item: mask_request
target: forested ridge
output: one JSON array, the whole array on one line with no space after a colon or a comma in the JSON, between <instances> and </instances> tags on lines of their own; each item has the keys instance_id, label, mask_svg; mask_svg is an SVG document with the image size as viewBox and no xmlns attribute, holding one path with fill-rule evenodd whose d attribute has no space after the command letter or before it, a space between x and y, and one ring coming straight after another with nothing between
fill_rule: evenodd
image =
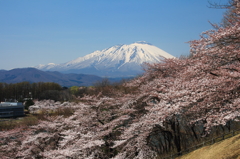
<instances>
[{"instance_id":1,"label":"forested ridge","mask_svg":"<svg viewBox=\"0 0 240 159\"><path fill-rule=\"evenodd\" d=\"M87 92L96 88L88 88L84 95L74 97L75 101L62 106L71 108L74 112L68 116L58 115L54 115L52 107L61 104L53 101L45 100L36 102L35 106L39 106L41 117L36 125L28 126L23 126L13 129L0 131L0 156L7 158L57 158L61 159L66 158L82 158L103 159L107 158L122 159L146 159L161 158L171 153L177 153L180 155L182 151L196 144L209 139L225 132L229 132L240 127L240 29L240 0L230 0L228 4L221 7L228 7L229 12L225 18L224 24L220 25L213 24L215 29L203 32L199 40L189 41L191 52L190 57L184 57L164 60L160 63L150 64L145 64L145 73L141 76L134 79L115 86L111 86L103 82L99 85L97 94Z\"/></svg>"},{"instance_id":2,"label":"forested ridge","mask_svg":"<svg viewBox=\"0 0 240 159\"><path fill-rule=\"evenodd\" d=\"M52 91L53 92L54 90L56 95L56 92L63 90L63 89L59 84L51 82L42 82L34 83L26 82L22 82L20 83L13 83L15 84L9 83L11 84L5 83L0 83L0 101L3 101L16 100L20 101L25 98L42 99L46 99L45 93L46 94Z\"/></svg>"}]
</instances>

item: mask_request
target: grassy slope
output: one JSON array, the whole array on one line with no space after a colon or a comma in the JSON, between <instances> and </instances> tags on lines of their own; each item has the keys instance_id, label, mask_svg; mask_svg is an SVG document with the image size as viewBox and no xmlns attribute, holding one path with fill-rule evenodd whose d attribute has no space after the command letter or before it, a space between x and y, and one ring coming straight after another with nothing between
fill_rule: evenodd
<instances>
[{"instance_id":1,"label":"grassy slope","mask_svg":"<svg viewBox=\"0 0 240 159\"><path fill-rule=\"evenodd\" d=\"M240 134L233 137L222 141L214 144L210 146L207 146L200 149L194 151L188 154L178 158L176 159L240 159Z\"/></svg>"}]
</instances>

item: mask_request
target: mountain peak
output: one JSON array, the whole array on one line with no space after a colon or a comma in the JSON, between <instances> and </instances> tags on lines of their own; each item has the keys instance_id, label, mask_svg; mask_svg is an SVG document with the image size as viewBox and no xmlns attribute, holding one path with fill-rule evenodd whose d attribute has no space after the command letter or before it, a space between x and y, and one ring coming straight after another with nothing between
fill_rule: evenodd
<instances>
[{"instance_id":1,"label":"mountain peak","mask_svg":"<svg viewBox=\"0 0 240 159\"><path fill-rule=\"evenodd\" d=\"M83 57L80 57L74 60L61 64L52 64L54 65L49 64L44 66L37 67L38 69L45 70L56 71L68 73L79 73L92 74L100 76L109 77L132 76L138 75L143 72L142 68L142 64L146 62L147 63L154 63L161 62L162 59L167 58L176 58L171 55L157 47L145 41L139 41L128 45L116 45L106 49L100 51L96 51Z\"/></svg>"},{"instance_id":2,"label":"mountain peak","mask_svg":"<svg viewBox=\"0 0 240 159\"><path fill-rule=\"evenodd\" d=\"M152 45L152 44L145 41L138 41L132 44L143 44Z\"/></svg>"}]
</instances>

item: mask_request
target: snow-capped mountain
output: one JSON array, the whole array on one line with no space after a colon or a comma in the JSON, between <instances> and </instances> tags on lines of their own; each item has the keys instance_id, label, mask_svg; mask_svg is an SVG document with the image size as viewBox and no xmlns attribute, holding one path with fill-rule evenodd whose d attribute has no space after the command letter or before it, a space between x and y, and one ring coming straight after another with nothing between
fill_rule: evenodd
<instances>
[{"instance_id":1,"label":"snow-capped mountain","mask_svg":"<svg viewBox=\"0 0 240 159\"><path fill-rule=\"evenodd\" d=\"M74 60L61 64L56 64L52 63L45 65L40 65L35 67L39 69L46 71L56 71L68 73L81 73L92 74L102 76L118 77L125 76L133 76L142 73L142 66L141 66L144 62L151 63L160 62L164 58L175 58L171 55L157 47L146 42L136 42L129 45L117 45L100 51L96 51L83 57L80 57Z\"/></svg>"}]
</instances>

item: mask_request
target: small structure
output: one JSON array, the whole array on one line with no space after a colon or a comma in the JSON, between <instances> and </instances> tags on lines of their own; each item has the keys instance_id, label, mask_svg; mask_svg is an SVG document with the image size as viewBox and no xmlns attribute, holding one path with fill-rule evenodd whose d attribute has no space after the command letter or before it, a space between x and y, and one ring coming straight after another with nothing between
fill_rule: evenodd
<instances>
[{"instance_id":1,"label":"small structure","mask_svg":"<svg viewBox=\"0 0 240 159\"><path fill-rule=\"evenodd\" d=\"M0 118L9 117L13 117L24 116L24 105L20 102L1 102L0 105Z\"/></svg>"}]
</instances>

